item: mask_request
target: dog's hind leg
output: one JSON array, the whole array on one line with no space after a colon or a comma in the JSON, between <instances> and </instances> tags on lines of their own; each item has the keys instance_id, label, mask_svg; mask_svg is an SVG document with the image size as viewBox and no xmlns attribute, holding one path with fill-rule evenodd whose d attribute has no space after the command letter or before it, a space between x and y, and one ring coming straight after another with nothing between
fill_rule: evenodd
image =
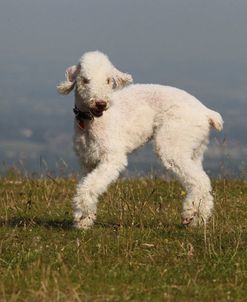
<instances>
[{"instance_id":1,"label":"dog's hind leg","mask_svg":"<svg viewBox=\"0 0 247 302\"><path fill-rule=\"evenodd\" d=\"M203 155L207 142L207 129L201 133L197 133L197 137L195 140L195 130L193 133L193 129L183 129L182 131L179 124L178 129L174 132L176 125L175 123L171 132L168 127L162 128L156 133L155 138L156 150L166 168L174 173L183 186L187 190L187 195L183 203L182 221L184 225L189 225L187 224L195 225L202 222L205 223L210 216L213 208L213 198L211 194L211 184L209 178L203 169L202 162ZM173 124L170 121L170 126ZM195 149L197 152L195 155Z\"/></svg>"},{"instance_id":2,"label":"dog's hind leg","mask_svg":"<svg viewBox=\"0 0 247 302\"><path fill-rule=\"evenodd\" d=\"M97 203L99 195L105 192L110 184L117 179L120 173L127 165L127 157L124 155L117 156L117 154L111 155L108 154L98 165L95 169L80 181L77 187L77 191L75 196L73 200L74 218L74 223L77 228L81 228L86 229L93 225L96 218Z\"/></svg>"}]
</instances>

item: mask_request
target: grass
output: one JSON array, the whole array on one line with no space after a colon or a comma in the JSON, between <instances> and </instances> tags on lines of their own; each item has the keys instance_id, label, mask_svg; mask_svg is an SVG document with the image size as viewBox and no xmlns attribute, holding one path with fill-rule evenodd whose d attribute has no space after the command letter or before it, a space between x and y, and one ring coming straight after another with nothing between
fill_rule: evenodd
<instances>
[{"instance_id":1,"label":"grass","mask_svg":"<svg viewBox=\"0 0 247 302\"><path fill-rule=\"evenodd\" d=\"M247 182L230 180L215 181L213 184L216 203L215 215L206 227L184 228L180 224L181 201L185 194L180 186L175 182L166 182L160 179L122 180L113 185L100 201L96 226L87 231L80 231L72 228L72 219L70 201L74 193L76 183L74 179L34 179L17 176L11 176L0 179L0 301L141 301L246 301L247 289Z\"/></svg>"}]
</instances>

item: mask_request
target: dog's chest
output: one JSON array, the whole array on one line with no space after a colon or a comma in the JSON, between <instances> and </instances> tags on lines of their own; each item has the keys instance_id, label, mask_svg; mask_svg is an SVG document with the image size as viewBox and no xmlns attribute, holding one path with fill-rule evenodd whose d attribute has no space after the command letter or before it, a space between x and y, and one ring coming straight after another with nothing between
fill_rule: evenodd
<instances>
[{"instance_id":1,"label":"dog's chest","mask_svg":"<svg viewBox=\"0 0 247 302\"><path fill-rule=\"evenodd\" d=\"M76 153L79 157L82 162L87 165L95 165L99 162L102 157L104 153L104 148L103 143L96 134L91 132L78 130L76 129L74 137L74 149Z\"/></svg>"}]
</instances>

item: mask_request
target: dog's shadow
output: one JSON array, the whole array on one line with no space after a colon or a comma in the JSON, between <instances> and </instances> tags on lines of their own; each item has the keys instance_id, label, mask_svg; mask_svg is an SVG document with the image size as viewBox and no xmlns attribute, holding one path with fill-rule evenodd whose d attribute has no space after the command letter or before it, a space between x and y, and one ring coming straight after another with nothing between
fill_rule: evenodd
<instances>
[{"instance_id":1,"label":"dog's shadow","mask_svg":"<svg viewBox=\"0 0 247 302\"><path fill-rule=\"evenodd\" d=\"M2 227L23 228L29 228L39 226L44 227L48 229L63 229L68 230L73 228L73 223L71 219L64 219L62 220L56 219L36 218L38 217L33 218L25 217L13 217L11 218L6 220L0 219L0 226Z\"/></svg>"},{"instance_id":2,"label":"dog's shadow","mask_svg":"<svg viewBox=\"0 0 247 302\"><path fill-rule=\"evenodd\" d=\"M0 227L22 228L43 227L49 229L56 229L71 230L75 229L73 223L72 219L54 219L44 218L32 217L34 218L26 217L21 217L13 217L6 220L0 219ZM130 228L143 229L152 228L157 229L153 224L146 224L142 225L138 224L133 225L125 224L120 224L112 222L108 222L110 223L99 221L95 221L95 227L99 228L112 229L117 230L120 228ZM180 224L174 224L162 224L162 226L159 226L159 229L168 229L172 228L179 229L185 229L185 227Z\"/></svg>"}]
</instances>

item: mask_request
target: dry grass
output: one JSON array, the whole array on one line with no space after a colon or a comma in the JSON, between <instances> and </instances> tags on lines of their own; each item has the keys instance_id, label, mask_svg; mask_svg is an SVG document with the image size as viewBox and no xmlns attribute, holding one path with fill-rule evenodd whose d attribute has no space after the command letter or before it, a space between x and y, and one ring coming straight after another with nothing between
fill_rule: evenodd
<instances>
[{"instance_id":1,"label":"dry grass","mask_svg":"<svg viewBox=\"0 0 247 302\"><path fill-rule=\"evenodd\" d=\"M216 200L216 209L214 217L206 228L185 229L180 224L181 200L184 194L182 188L175 182L167 183L160 179L154 180L142 180L118 181L101 199L97 223L92 229L85 232L73 229L70 202L75 189L75 179L33 179L16 176L11 176L0 179L0 288L0 301L155 301L246 301L247 293L247 181L214 181L214 192Z\"/></svg>"}]
</instances>

